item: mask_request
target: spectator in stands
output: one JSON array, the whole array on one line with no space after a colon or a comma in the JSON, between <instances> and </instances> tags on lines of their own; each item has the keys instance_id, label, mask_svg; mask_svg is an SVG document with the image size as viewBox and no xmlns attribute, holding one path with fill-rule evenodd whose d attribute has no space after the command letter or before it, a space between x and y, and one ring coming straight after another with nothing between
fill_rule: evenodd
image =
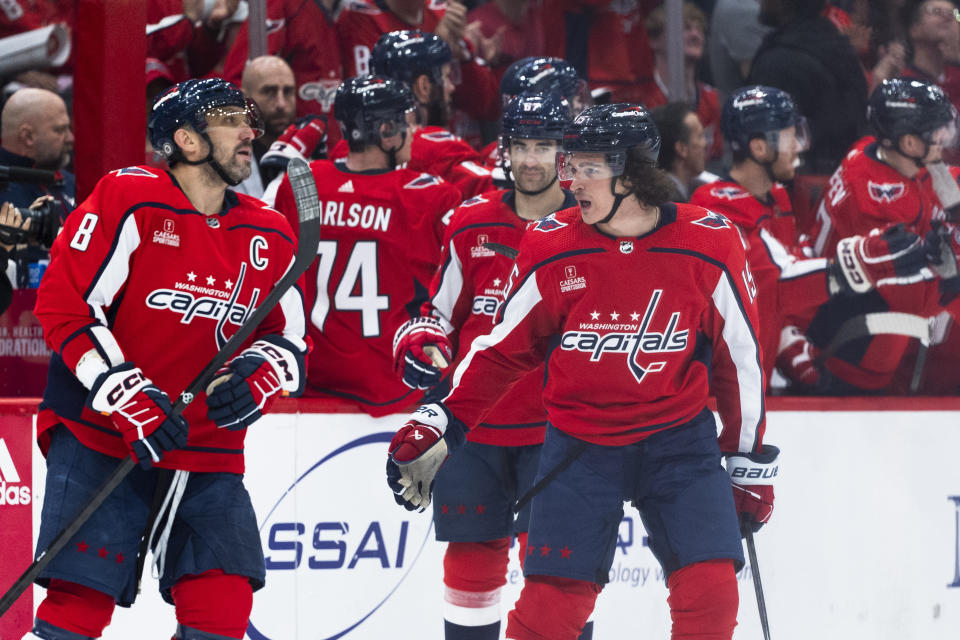
<instances>
[{"instance_id":1,"label":"spectator in stands","mask_svg":"<svg viewBox=\"0 0 960 640\"><path fill-rule=\"evenodd\" d=\"M296 110L296 88L294 75L290 66L281 57L270 55L258 57L248 62L242 75L242 91L249 98L256 102L262 113L265 127L264 135L253 141L252 174L237 187L238 191L260 198L273 176L259 163L274 141L293 123Z\"/></svg>"},{"instance_id":2,"label":"spectator in stands","mask_svg":"<svg viewBox=\"0 0 960 640\"><path fill-rule=\"evenodd\" d=\"M544 30L550 35L544 54L569 60L582 77L587 79L590 89L606 102L640 102L639 84L652 80L654 62L643 20L651 7L660 3L648 0L543 0Z\"/></svg>"},{"instance_id":3,"label":"spectator in stands","mask_svg":"<svg viewBox=\"0 0 960 640\"><path fill-rule=\"evenodd\" d=\"M698 66L703 56L706 40L707 19L701 10L691 2L685 2L682 9L683 21L684 95L670 96L667 84L668 66L665 10L662 5L651 12L646 21L646 28L655 59L655 66L652 80L641 85L641 101L649 110L671 101L682 101L690 105L695 111L706 137L709 159L719 159L722 153L722 138L719 131L720 117L720 107L717 89L697 80Z\"/></svg>"},{"instance_id":4,"label":"spectator in stands","mask_svg":"<svg viewBox=\"0 0 960 640\"><path fill-rule=\"evenodd\" d=\"M696 113L685 102L671 102L653 109L651 113L661 137L661 147L658 164L674 182L674 193L671 199L676 202L687 202L694 190L706 181L718 178L711 174L703 175L705 169L707 142L703 127Z\"/></svg>"},{"instance_id":5,"label":"spectator in stands","mask_svg":"<svg viewBox=\"0 0 960 640\"><path fill-rule=\"evenodd\" d=\"M486 60L496 74L499 81L508 66L515 61L527 57L541 55L546 48L546 36L543 24L542 6L539 2L528 0L492 0L470 11L464 35L473 45L478 54Z\"/></svg>"},{"instance_id":6,"label":"spectator in stands","mask_svg":"<svg viewBox=\"0 0 960 640\"><path fill-rule=\"evenodd\" d=\"M725 99L731 92L745 84L753 57L770 28L759 23L759 0L717 0L712 15L708 44L713 84L718 90L721 99Z\"/></svg>"},{"instance_id":7,"label":"spectator in stands","mask_svg":"<svg viewBox=\"0 0 960 640\"><path fill-rule=\"evenodd\" d=\"M949 0L909 0L902 6L901 19L906 29L909 56L906 66L902 71L901 76L915 78L940 85L944 90L954 106L960 105L960 49L960 24L956 17L956 5Z\"/></svg>"},{"instance_id":8,"label":"spectator in stands","mask_svg":"<svg viewBox=\"0 0 960 640\"><path fill-rule=\"evenodd\" d=\"M292 69L296 83L297 103L296 117L300 118L312 114L321 114L327 116L332 144L339 139L339 129L333 120L333 104L336 91L344 77L337 35L334 25L334 11L339 0L266 0L266 20L271 27L267 34L267 53L283 58ZM249 57L249 24L244 21L224 64L223 78L238 85L242 84L242 75Z\"/></svg>"},{"instance_id":9,"label":"spectator in stands","mask_svg":"<svg viewBox=\"0 0 960 640\"><path fill-rule=\"evenodd\" d=\"M147 6L147 55L162 61L168 66L177 81L221 72L226 55L239 33L241 23L246 19L248 5L237 0L150 0Z\"/></svg>"},{"instance_id":10,"label":"spectator in stands","mask_svg":"<svg viewBox=\"0 0 960 640\"><path fill-rule=\"evenodd\" d=\"M776 29L765 37L752 62L748 82L780 88L792 95L802 114L809 120L812 136L811 145L807 157L807 173L829 174L836 168L853 142L859 138L866 125L867 88L863 70L848 38L840 34L829 20L820 16L825 0L761 0L760 22Z\"/></svg>"},{"instance_id":11,"label":"spectator in stands","mask_svg":"<svg viewBox=\"0 0 960 640\"><path fill-rule=\"evenodd\" d=\"M0 127L0 164L12 167L39 169L55 172L55 181L49 184L9 181L0 186L0 202L9 202L20 208L29 208L40 196L53 196L64 218L74 207L75 183L73 175L64 169L69 163L73 149L74 139L65 103L56 93L42 89L26 88L14 92L4 105L0 119L3 123ZM48 258L47 251L31 245L25 251L15 251L12 257L16 267L16 286L21 288L38 285L30 279L30 264L37 265Z\"/></svg>"}]
</instances>

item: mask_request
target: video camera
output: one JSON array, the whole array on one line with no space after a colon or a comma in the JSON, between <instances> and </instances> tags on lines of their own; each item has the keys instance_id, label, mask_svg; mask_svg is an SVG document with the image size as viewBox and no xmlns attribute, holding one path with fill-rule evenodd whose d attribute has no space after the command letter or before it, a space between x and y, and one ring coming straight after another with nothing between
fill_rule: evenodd
<instances>
[{"instance_id":1,"label":"video camera","mask_svg":"<svg viewBox=\"0 0 960 640\"><path fill-rule=\"evenodd\" d=\"M31 243L35 243L49 249L52 245L60 226L60 216L54 201L45 201L35 208L17 208L24 222L31 220L29 229L0 224L0 243L13 245ZM51 186L58 185L61 181L53 171L33 169L0 165L0 184L8 182L24 182Z\"/></svg>"}]
</instances>

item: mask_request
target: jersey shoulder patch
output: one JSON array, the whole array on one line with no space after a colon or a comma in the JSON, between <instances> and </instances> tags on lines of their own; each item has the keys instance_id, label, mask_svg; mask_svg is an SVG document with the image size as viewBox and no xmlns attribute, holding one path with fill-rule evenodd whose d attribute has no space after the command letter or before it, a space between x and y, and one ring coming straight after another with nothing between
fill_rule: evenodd
<instances>
[{"instance_id":1,"label":"jersey shoulder patch","mask_svg":"<svg viewBox=\"0 0 960 640\"><path fill-rule=\"evenodd\" d=\"M715 212L707 210L706 215L698 219L691 221L694 224L710 229L720 229L731 228L731 222L724 216Z\"/></svg>"},{"instance_id":2,"label":"jersey shoulder patch","mask_svg":"<svg viewBox=\"0 0 960 640\"><path fill-rule=\"evenodd\" d=\"M349 0L343 9L343 13L352 12L361 13L371 15L376 15L382 13L378 7L372 3L365 0Z\"/></svg>"},{"instance_id":3,"label":"jersey shoulder patch","mask_svg":"<svg viewBox=\"0 0 960 640\"><path fill-rule=\"evenodd\" d=\"M442 184L443 180L436 176L426 173L421 173L420 175L403 186L404 189L423 189Z\"/></svg>"},{"instance_id":4,"label":"jersey shoulder patch","mask_svg":"<svg viewBox=\"0 0 960 640\"><path fill-rule=\"evenodd\" d=\"M463 208L467 208L483 204L490 201L481 195L476 195L462 202L459 207Z\"/></svg>"},{"instance_id":5,"label":"jersey shoulder patch","mask_svg":"<svg viewBox=\"0 0 960 640\"><path fill-rule=\"evenodd\" d=\"M159 178L158 170L153 170L140 166L131 166L110 172L117 177L126 176L132 176L154 178Z\"/></svg>"},{"instance_id":6,"label":"jersey shoulder patch","mask_svg":"<svg viewBox=\"0 0 960 640\"><path fill-rule=\"evenodd\" d=\"M423 132L420 136L421 138L432 142L460 141L460 138L451 132L444 130L433 130L435 131Z\"/></svg>"},{"instance_id":7,"label":"jersey shoulder patch","mask_svg":"<svg viewBox=\"0 0 960 640\"><path fill-rule=\"evenodd\" d=\"M532 231L549 232L557 230L567 226L567 223L560 221L557 217L557 212L548 215L536 221L531 223L528 230Z\"/></svg>"},{"instance_id":8,"label":"jersey shoulder patch","mask_svg":"<svg viewBox=\"0 0 960 640\"><path fill-rule=\"evenodd\" d=\"M745 190L741 187L727 184L722 186L717 186L710 188L710 193L714 198L728 200L733 200L750 197L750 193Z\"/></svg>"},{"instance_id":9,"label":"jersey shoulder patch","mask_svg":"<svg viewBox=\"0 0 960 640\"><path fill-rule=\"evenodd\" d=\"M903 182L884 182L880 183L869 180L867 184L869 197L873 200L879 203L891 203L903 196L905 192L905 186Z\"/></svg>"}]
</instances>

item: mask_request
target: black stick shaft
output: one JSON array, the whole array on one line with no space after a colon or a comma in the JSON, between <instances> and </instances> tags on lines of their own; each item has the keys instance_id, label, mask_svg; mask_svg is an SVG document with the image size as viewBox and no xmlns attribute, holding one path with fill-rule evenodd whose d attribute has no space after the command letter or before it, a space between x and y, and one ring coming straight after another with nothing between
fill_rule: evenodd
<instances>
[{"instance_id":1,"label":"black stick shaft","mask_svg":"<svg viewBox=\"0 0 960 640\"><path fill-rule=\"evenodd\" d=\"M749 556L753 581L764 640L770 640L770 632L765 601L757 559L756 549L754 539L753 532L748 526L745 530L746 544Z\"/></svg>"}]
</instances>

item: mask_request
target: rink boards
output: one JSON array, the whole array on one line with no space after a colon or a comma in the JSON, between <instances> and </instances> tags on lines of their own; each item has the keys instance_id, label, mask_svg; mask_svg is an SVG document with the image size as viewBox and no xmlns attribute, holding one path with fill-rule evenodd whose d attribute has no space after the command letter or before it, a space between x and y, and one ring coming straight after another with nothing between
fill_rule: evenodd
<instances>
[{"instance_id":1,"label":"rink boards","mask_svg":"<svg viewBox=\"0 0 960 640\"><path fill-rule=\"evenodd\" d=\"M960 636L960 400L840 399L771 400L766 441L782 448L782 460L774 518L756 537L772 635L776 640L849 638L951 640ZM248 637L252 640L442 639L440 615L442 545L434 541L429 514L410 513L395 505L383 479L386 444L403 417L371 418L319 401L283 401L282 412L268 416L251 429L246 439L247 485L255 506L268 568L266 588L256 594ZM32 441L32 405L17 401L0 404L0 473L4 497L0 509L0 589L4 590L28 564L42 497L43 460ZM636 512L626 507L609 584L598 599L595 639L669 638L669 620L663 576L648 547ZM104 638L169 637L175 625L173 610L158 598L155 581L146 576L140 599L132 610L118 609ZM736 639L762 638L749 565L739 575L741 603ZM0 623L0 640L19 639L42 592L37 588L32 604L28 594ZM522 578L514 552L502 603L505 612L518 596Z\"/></svg>"}]
</instances>

